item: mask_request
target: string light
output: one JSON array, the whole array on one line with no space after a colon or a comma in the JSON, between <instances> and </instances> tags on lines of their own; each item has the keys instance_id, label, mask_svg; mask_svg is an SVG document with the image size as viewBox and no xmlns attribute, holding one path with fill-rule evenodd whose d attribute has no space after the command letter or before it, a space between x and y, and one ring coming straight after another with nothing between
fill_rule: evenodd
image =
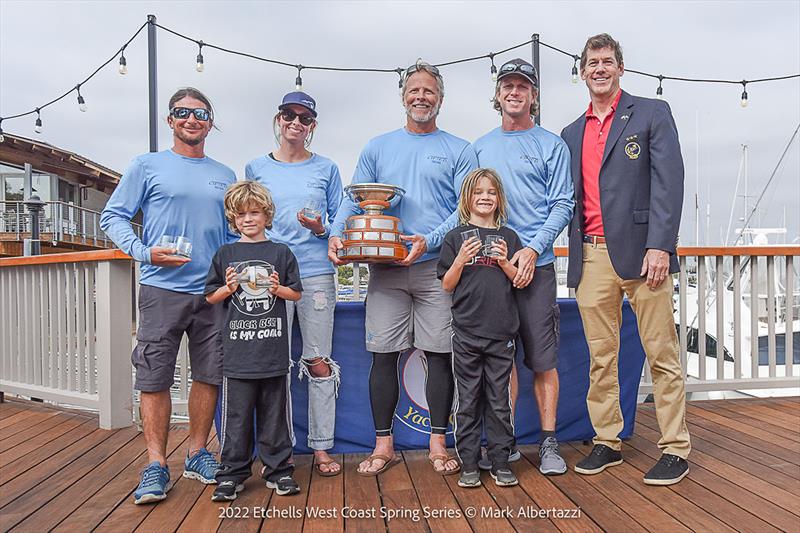
<instances>
[{"instance_id":1,"label":"string light","mask_svg":"<svg viewBox=\"0 0 800 533\"><path fill-rule=\"evenodd\" d=\"M41 118L40 113L40 109L36 107L35 111L37 115L37 120L36 118L34 129L35 133L40 134L42 131L42 127L43 127Z\"/></svg>"},{"instance_id":2,"label":"string light","mask_svg":"<svg viewBox=\"0 0 800 533\"><path fill-rule=\"evenodd\" d=\"M77 98L78 105L81 112L86 112L87 110L87 105L83 96L81 95L80 90L80 84L76 85L76 90L78 95Z\"/></svg>"},{"instance_id":3,"label":"string light","mask_svg":"<svg viewBox=\"0 0 800 533\"><path fill-rule=\"evenodd\" d=\"M578 72L577 64L580 59L580 56L574 55L576 56L573 56L574 61L571 73L571 80L572 84L577 84L579 79Z\"/></svg>"},{"instance_id":4,"label":"string light","mask_svg":"<svg viewBox=\"0 0 800 533\"><path fill-rule=\"evenodd\" d=\"M742 92L740 104L742 108L743 108L747 107L748 103L748 94L746 90L747 81L746 80L742 80L743 92Z\"/></svg>"},{"instance_id":5,"label":"string light","mask_svg":"<svg viewBox=\"0 0 800 533\"><path fill-rule=\"evenodd\" d=\"M119 65L118 71L120 75L125 75L128 73L127 62L124 53L124 47L120 50L120 54Z\"/></svg>"},{"instance_id":6,"label":"string light","mask_svg":"<svg viewBox=\"0 0 800 533\"><path fill-rule=\"evenodd\" d=\"M304 67L302 65L298 65L296 66L297 70L297 76L295 82L295 86L297 91L301 91L303 83L301 75L301 71Z\"/></svg>"},{"instance_id":7,"label":"string light","mask_svg":"<svg viewBox=\"0 0 800 533\"><path fill-rule=\"evenodd\" d=\"M202 49L204 45L203 40L197 42L199 50L196 60L196 72L204 72L204 59L202 53Z\"/></svg>"},{"instance_id":8,"label":"string light","mask_svg":"<svg viewBox=\"0 0 800 533\"><path fill-rule=\"evenodd\" d=\"M4 138L2 127L2 123L3 119L1 117L0 120L0 143L4 142L5 139Z\"/></svg>"},{"instance_id":9,"label":"string light","mask_svg":"<svg viewBox=\"0 0 800 533\"><path fill-rule=\"evenodd\" d=\"M302 90L302 80L301 73L303 69L343 72L372 72L385 73L396 72L401 77L397 85L402 94L404 69L394 68L316 66L305 66L220 47L179 33L174 30L160 25L148 18L122 46L119 50L97 68L77 86L72 89L32 110L0 118L0 120L15 119L36 113L37 117L36 133L42 130L40 111L66 97L74 91L78 92L79 107L83 112L86 107L85 101L79 91L80 85L84 85L119 56L119 65L118 70L121 75L126 75L128 70L125 54L126 47L137 38L144 28L150 25L183 39L196 43L199 48L196 67L198 71L203 71L204 65L201 47L206 46L227 53L263 62L298 69L295 84L296 90ZM748 102L746 84L769 82L800 78L800 73L752 80L704 79L659 75L627 68L626 72L652 78L658 79L659 83L656 93L657 98L663 98L662 80L668 80L699 83L728 84L741 84L743 88L740 104L744 107ZM531 39L496 52L433 64L436 68L481 60L488 58L491 62L490 71L494 80L497 68L494 64L494 57L532 44L550 49L573 59L572 80L575 84L578 80L578 71L577 64L581 57L539 40L537 35L535 40Z\"/></svg>"},{"instance_id":10,"label":"string light","mask_svg":"<svg viewBox=\"0 0 800 533\"><path fill-rule=\"evenodd\" d=\"M403 69L399 67L396 70L399 76L398 87L399 93L401 97L403 94Z\"/></svg>"}]
</instances>

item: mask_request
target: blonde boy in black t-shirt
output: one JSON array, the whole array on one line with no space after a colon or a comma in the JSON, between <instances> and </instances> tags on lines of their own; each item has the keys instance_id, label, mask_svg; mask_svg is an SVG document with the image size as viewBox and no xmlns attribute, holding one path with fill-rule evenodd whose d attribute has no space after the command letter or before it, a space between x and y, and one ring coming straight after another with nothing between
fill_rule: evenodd
<instances>
[{"instance_id":1,"label":"blonde boy in black t-shirt","mask_svg":"<svg viewBox=\"0 0 800 533\"><path fill-rule=\"evenodd\" d=\"M242 236L239 241L221 246L212 260L205 287L206 300L212 304L223 303L225 318L220 333L223 348L222 443L222 469L216 476L218 484L212 496L212 501L232 501L244 487L244 481L250 476L253 459L253 414L255 410L257 434L257 453L263 464L262 474L268 488L274 488L278 495L296 494L301 490L292 477L293 467L291 461L293 441L291 411L287 404L288 398L290 359L286 300L300 300L302 288L296 259L287 246L267 240L264 230L271 228L275 207L268 190L256 182L246 181L233 184L226 193L224 201L226 217L232 229Z\"/></svg>"},{"instance_id":2,"label":"blonde boy in black t-shirt","mask_svg":"<svg viewBox=\"0 0 800 533\"><path fill-rule=\"evenodd\" d=\"M516 232L502 225L506 218L506 201L500 177L493 170L480 168L471 172L463 181L458 209L461 225L447 234L443 242L438 269L438 275L445 290L453 293L452 316L454 370L457 390L455 435L456 449L463 466L459 485L463 487L477 487L481 485L478 466L482 425L485 425L492 468L491 474L498 486L517 485L517 480L508 463L509 452L514 444L514 438L508 394L509 379L516 349L515 343L519 322L512 284L518 270L509 260L522 246Z\"/></svg>"}]
</instances>

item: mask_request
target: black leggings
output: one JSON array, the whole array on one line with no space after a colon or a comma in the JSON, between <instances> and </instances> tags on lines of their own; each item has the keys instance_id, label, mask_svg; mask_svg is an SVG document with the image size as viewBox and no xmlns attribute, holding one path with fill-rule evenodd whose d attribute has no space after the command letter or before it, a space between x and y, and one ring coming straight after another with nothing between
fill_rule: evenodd
<instances>
[{"instance_id":1,"label":"black leggings","mask_svg":"<svg viewBox=\"0 0 800 533\"><path fill-rule=\"evenodd\" d=\"M370 399L376 436L391 436L393 417L399 398L399 378L398 374L399 352L373 353L373 358L369 381ZM426 395L430 413L431 433L445 435L448 424L448 420L451 412L454 389L451 361L451 353L445 353L424 351L427 364Z\"/></svg>"}]
</instances>

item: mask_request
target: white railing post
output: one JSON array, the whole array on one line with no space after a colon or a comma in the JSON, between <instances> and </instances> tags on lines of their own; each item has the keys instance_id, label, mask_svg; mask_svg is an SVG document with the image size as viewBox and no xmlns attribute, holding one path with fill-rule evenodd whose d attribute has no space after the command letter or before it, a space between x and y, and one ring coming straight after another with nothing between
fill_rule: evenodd
<instances>
[{"instance_id":1,"label":"white railing post","mask_svg":"<svg viewBox=\"0 0 800 533\"><path fill-rule=\"evenodd\" d=\"M97 314L96 342L99 406L99 424L102 429L110 429L131 426L133 421L132 412L132 375L130 358L131 350L131 341L132 309L130 288L132 281L130 261L102 261L97 264L96 288Z\"/></svg>"}]
</instances>

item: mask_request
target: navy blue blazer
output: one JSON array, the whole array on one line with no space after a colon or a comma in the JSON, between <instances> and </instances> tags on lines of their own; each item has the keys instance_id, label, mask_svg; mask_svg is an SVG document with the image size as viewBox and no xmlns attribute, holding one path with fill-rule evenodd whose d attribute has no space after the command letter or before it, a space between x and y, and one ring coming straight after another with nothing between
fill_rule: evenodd
<instances>
[{"instance_id":1,"label":"navy blue blazer","mask_svg":"<svg viewBox=\"0 0 800 533\"><path fill-rule=\"evenodd\" d=\"M670 273L679 271L676 249L683 199L684 169L677 129L668 104L664 101L633 96L623 91L611 125L602 160L599 181L601 209L606 243L612 265L621 279L639 279L645 251L651 248L670 252ZM571 168L576 200L574 215L569 227L568 287L577 287L582 273L583 205L582 148L586 119L584 112L560 133L571 152Z\"/></svg>"}]
</instances>

